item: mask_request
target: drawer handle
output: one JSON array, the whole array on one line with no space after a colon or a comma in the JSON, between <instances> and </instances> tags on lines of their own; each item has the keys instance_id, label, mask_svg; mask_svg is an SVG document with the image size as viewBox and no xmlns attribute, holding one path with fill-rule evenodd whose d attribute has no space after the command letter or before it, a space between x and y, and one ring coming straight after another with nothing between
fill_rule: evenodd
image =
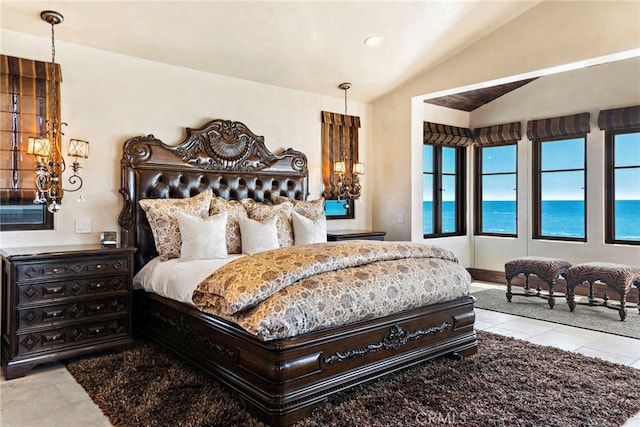
<instances>
[{"instance_id":1,"label":"drawer handle","mask_svg":"<svg viewBox=\"0 0 640 427\"><path fill-rule=\"evenodd\" d=\"M97 270L102 269L102 265L101 264L97 264L96 267Z\"/></svg>"},{"instance_id":2,"label":"drawer handle","mask_svg":"<svg viewBox=\"0 0 640 427\"><path fill-rule=\"evenodd\" d=\"M100 326L98 327L93 327L88 329L88 334L91 335L95 335L100 334L104 332L104 326Z\"/></svg>"},{"instance_id":3,"label":"drawer handle","mask_svg":"<svg viewBox=\"0 0 640 427\"><path fill-rule=\"evenodd\" d=\"M63 338L63 334L62 333L59 333L55 334L43 335L43 340L45 343L49 343L59 341Z\"/></svg>"},{"instance_id":4,"label":"drawer handle","mask_svg":"<svg viewBox=\"0 0 640 427\"><path fill-rule=\"evenodd\" d=\"M64 292L64 288L63 286L59 286L57 287L44 287L44 294L46 295L50 295L61 294Z\"/></svg>"},{"instance_id":5,"label":"drawer handle","mask_svg":"<svg viewBox=\"0 0 640 427\"><path fill-rule=\"evenodd\" d=\"M44 318L47 319L62 317L63 313L63 310L57 310L53 311L48 311L44 312Z\"/></svg>"},{"instance_id":6,"label":"drawer handle","mask_svg":"<svg viewBox=\"0 0 640 427\"><path fill-rule=\"evenodd\" d=\"M58 268L53 268L52 271L54 273L58 273L59 269L58 271Z\"/></svg>"},{"instance_id":7,"label":"drawer handle","mask_svg":"<svg viewBox=\"0 0 640 427\"><path fill-rule=\"evenodd\" d=\"M98 312L103 311L106 309L106 305L104 304L97 304L89 306L89 310L93 312Z\"/></svg>"},{"instance_id":8,"label":"drawer handle","mask_svg":"<svg viewBox=\"0 0 640 427\"><path fill-rule=\"evenodd\" d=\"M101 282L97 282L99 283L91 283L89 284L89 288L92 290L99 290L104 288L105 286L105 284Z\"/></svg>"}]
</instances>

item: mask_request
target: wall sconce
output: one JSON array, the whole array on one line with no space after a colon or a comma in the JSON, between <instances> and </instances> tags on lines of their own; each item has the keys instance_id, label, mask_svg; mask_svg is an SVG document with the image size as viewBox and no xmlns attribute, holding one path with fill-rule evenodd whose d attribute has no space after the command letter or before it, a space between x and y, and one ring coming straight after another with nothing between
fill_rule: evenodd
<instances>
[{"instance_id":1,"label":"wall sconce","mask_svg":"<svg viewBox=\"0 0 640 427\"><path fill-rule=\"evenodd\" d=\"M69 183L75 188L63 189L61 179L66 167L65 161L61 153L61 138L63 134L61 130L62 125L67 125L60 120L58 101L59 83L56 77L55 50L55 25L62 23L64 19L60 13L53 11L43 11L40 15L42 20L51 24L52 56L51 78L52 84L52 94L46 98L51 99L51 105L46 108L52 112L51 118L47 120L47 138L35 137L28 139L27 154L35 155L37 159L35 183L36 187L35 204L47 204L48 211L52 213L58 212L61 208L61 202L65 191L74 192L82 189L83 181L78 172L81 167L78 158L88 158L89 142L71 138L69 148L68 155L75 158L72 167L73 174L69 179ZM83 199L82 194L79 200Z\"/></svg>"}]
</instances>

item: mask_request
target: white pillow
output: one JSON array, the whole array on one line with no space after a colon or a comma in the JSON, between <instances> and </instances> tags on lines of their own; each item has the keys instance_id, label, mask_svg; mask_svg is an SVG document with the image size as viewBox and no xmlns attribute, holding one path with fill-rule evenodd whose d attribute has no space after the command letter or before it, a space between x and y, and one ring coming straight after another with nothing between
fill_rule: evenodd
<instances>
[{"instance_id":1,"label":"white pillow","mask_svg":"<svg viewBox=\"0 0 640 427\"><path fill-rule=\"evenodd\" d=\"M297 246L306 244L327 242L327 230L326 217L324 214L320 215L313 219L300 214L294 210L292 213L292 221L295 245Z\"/></svg>"},{"instance_id":2,"label":"white pillow","mask_svg":"<svg viewBox=\"0 0 640 427\"><path fill-rule=\"evenodd\" d=\"M242 247L243 254L251 254L279 248L277 229L278 216L274 216L261 222L247 218L238 218L240 228Z\"/></svg>"},{"instance_id":3,"label":"white pillow","mask_svg":"<svg viewBox=\"0 0 640 427\"><path fill-rule=\"evenodd\" d=\"M176 212L176 217L178 221L182 241L181 248L180 257L182 261L186 261L208 259L218 259L227 257L226 232L226 226L228 213L224 212L204 218L186 214L182 212Z\"/></svg>"}]
</instances>

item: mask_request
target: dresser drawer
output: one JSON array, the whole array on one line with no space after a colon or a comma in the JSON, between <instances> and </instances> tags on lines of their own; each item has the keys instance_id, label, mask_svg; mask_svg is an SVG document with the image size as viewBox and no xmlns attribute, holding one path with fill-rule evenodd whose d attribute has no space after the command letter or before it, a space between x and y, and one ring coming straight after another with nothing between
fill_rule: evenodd
<instances>
[{"instance_id":1,"label":"dresser drawer","mask_svg":"<svg viewBox=\"0 0 640 427\"><path fill-rule=\"evenodd\" d=\"M29 328L62 326L67 323L108 315L129 313L129 300L128 295L121 296L91 300L85 300L56 305L50 305L39 307L22 309L18 310L18 331Z\"/></svg>"},{"instance_id":2,"label":"dresser drawer","mask_svg":"<svg viewBox=\"0 0 640 427\"><path fill-rule=\"evenodd\" d=\"M125 275L118 276L104 276L82 279L78 279L54 282L38 283L18 286L18 307L46 302L49 303L82 296L104 294L110 292L124 292L129 293L130 281L129 276Z\"/></svg>"},{"instance_id":3,"label":"dresser drawer","mask_svg":"<svg viewBox=\"0 0 640 427\"><path fill-rule=\"evenodd\" d=\"M56 280L71 276L71 277L91 274L109 274L126 272L131 269L130 261L130 257L123 256L115 258L109 257L87 258L76 258L62 259L57 261L22 263L16 267L16 282L36 280Z\"/></svg>"},{"instance_id":4,"label":"dresser drawer","mask_svg":"<svg viewBox=\"0 0 640 427\"><path fill-rule=\"evenodd\" d=\"M17 355L23 355L45 351L60 350L68 347L77 346L99 341L104 341L113 338L129 336L129 317L105 320L80 325L76 325L20 334L17 334Z\"/></svg>"}]
</instances>

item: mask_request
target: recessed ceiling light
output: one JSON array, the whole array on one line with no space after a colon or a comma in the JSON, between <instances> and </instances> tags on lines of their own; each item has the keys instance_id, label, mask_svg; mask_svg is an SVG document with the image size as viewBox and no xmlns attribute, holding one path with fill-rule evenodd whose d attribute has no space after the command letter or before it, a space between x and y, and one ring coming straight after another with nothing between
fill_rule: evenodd
<instances>
[{"instance_id":1,"label":"recessed ceiling light","mask_svg":"<svg viewBox=\"0 0 640 427\"><path fill-rule=\"evenodd\" d=\"M371 36L366 39L365 38L364 44L371 47L376 46L377 46L383 42L384 38L385 37L375 35Z\"/></svg>"}]
</instances>

